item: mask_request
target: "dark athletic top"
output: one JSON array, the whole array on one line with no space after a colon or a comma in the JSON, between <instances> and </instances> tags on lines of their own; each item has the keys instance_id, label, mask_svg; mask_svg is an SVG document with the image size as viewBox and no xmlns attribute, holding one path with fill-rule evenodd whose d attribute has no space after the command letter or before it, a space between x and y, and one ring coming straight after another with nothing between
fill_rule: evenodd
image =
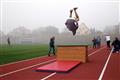
<instances>
[{"instance_id":1,"label":"dark athletic top","mask_svg":"<svg viewBox=\"0 0 120 80\"><path fill-rule=\"evenodd\" d=\"M114 47L119 47L120 49L120 41L118 40L114 40L112 44Z\"/></svg>"},{"instance_id":2,"label":"dark athletic top","mask_svg":"<svg viewBox=\"0 0 120 80\"><path fill-rule=\"evenodd\" d=\"M72 19L67 19L67 22L66 20L65 24L70 31L73 31L77 29L78 27L78 22L76 20Z\"/></svg>"},{"instance_id":3,"label":"dark athletic top","mask_svg":"<svg viewBox=\"0 0 120 80\"><path fill-rule=\"evenodd\" d=\"M50 47L54 47L54 39L52 37L50 40L49 46L50 44Z\"/></svg>"}]
</instances>

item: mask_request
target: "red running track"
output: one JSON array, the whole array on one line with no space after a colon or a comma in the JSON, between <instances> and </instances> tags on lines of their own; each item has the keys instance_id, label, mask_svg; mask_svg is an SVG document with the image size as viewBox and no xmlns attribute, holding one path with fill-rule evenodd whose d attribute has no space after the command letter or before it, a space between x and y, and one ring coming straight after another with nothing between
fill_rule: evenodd
<instances>
[{"instance_id":1,"label":"red running track","mask_svg":"<svg viewBox=\"0 0 120 80\"><path fill-rule=\"evenodd\" d=\"M43 57L41 58L37 58L26 61L24 61L17 63L3 66L0 66L0 75L10 72L21 69L27 67L38 64L39 63L50 60L54 59L56 57Z\"/></svg>"},{"instance_id":2,"label":"red running track","mask_svg":"<svg viewBox=\"0 0 120 80\"><path fill-rule=\"evenodd\" d=\"M104 75L102 79L105 80L118 80L119 79L120 80L120 52L119 54L115 54L115 53L111 55L111 58L108 64L108 66L106 70L105 71Z\"/></svg>"},{"instance_id":3,"label":"red running track","mask_svg":"<svg viewBox=\"0 0 120 80\"><path fill-rule=\"evenodd\" d=\"M47 64L55 60L55 57L44 57L22 62L8 65L2 66L0 66L0 80L42 80L40 79L45 80L97 80L99 77L102 71L107 59L109 55L110 51L105 48L100 48L102 49L90 49L88 55L89 53L89 62L84 64L81 64L70 72L68 73L60 73L44 72L35 72L34 70L38 67L43 66L41 65ZM109 65L114 69L115 66L111 66L111 62L119 60L119 56L120 56L118 53L117 56L118 59L114 58L112 59L113 56L111 56L111 58L106 69L104 74L103 79L106 80L110 79L111 77L115 80L116 80L120 79L119 76L113 75L114 76L110 76L108 75L113 74L108 72L109 70ZM115 68L119 70L111 70L111 72L115 72L114 73L115 74L120 74L119 69L119 66ZM116 63L112 63L115 65L119 64L117 61ZM117 71L117 73L116 72Z\"/></svg>"}]
</instances>

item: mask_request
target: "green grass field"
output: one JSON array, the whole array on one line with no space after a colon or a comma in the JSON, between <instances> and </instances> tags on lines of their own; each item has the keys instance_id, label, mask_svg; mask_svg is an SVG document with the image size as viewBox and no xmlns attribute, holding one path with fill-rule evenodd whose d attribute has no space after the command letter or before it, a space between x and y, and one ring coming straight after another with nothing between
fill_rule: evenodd
<instances>
[{"instance_id":1,"label":"green grass field","mask_svg":"<svg viewBox=\"0 0 120 80\"><path fill-rule=\"evenodd\" d=\"M35 57L44 56L48 54L48 45L44 45L36 44L38 45L33 44L35 45L10 45L12 46L4 45L0 45L0 65L5 64L12 62L20 61L21 60L30 59ZM71 45L76 45L74 44L68 44ZM87 44L85 45L89 45L91 44ZM82 43L81 45L83 45Z\"/></svg>"},{"instance_id":2,"label":"green grass field","mask_svg":"<svg viewBox=\"0 0 120 80\"><path fill-rule=\"evenodd\" d=\"M4 45L0 45L0 66L2 64L11 63L9 62L14 62L18 61L32 58L42 56L47 55L48 51L48 45L10 45L12 46Z\"/></svg>"}]
</instances>

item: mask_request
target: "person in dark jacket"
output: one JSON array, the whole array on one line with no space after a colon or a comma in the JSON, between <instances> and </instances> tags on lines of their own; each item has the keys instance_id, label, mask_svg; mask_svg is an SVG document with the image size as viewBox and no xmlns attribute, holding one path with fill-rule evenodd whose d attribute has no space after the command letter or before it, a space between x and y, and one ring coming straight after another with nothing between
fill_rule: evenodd
<instances>
[{"instance_id":1,"label":"person in dark jacket","mask_svg":"<svg viewBox=\"0 0 120 80\"><path fill-rule=\"evenodd\" d=\"M10 47L11 43L10 38L8 36L7 41L7 42Z\"/></svg>"},{"instance_id":2,"label":"person in dark jacket","mask_svg":"<svg viewBox=\"0 0 120 80\"><path fill-rule=\"evenodd\" d=\"M50 38L49 47L49 51L48 56L50 56L51 52L55 55L55 44L54 40L55 42L55 37L51 37L53 38Z\"/></svg>"},{"instance_id":3,"label":"person in dark jacket","mask_svg":"<svg viewBox=\"0 0 120 80\"><path fill-rule=\"evenodd\" d=\"M113 53L119 53L120 47L120 41L116 36L115 39L112 43L112 45L114 49L113 48Z\"/></svg>"},{"instance_id":4,"label":"person in dark jacket","mask_svg":"<svg viewBox=\"0 0 120 80\"><path fill-rule=\"evenodd\" d=\"M94 37L92 41L93 43L93 48L96 48L96 38Z\"/></svg>"}]
</instances>

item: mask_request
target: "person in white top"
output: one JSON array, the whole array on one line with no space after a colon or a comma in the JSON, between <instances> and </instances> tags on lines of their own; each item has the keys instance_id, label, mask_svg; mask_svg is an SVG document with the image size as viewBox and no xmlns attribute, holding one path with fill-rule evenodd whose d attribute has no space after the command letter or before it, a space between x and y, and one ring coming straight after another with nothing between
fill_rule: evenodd
<instances>
[{"instance_id":1,"label":"person in white top","mask_svg":"<svg viewBox=\"0 0 120 80\"><path fill-rule=\"evenodd\" d=\"M110 40L110 35L106 35L106 39L107 47L110 48L110 44L111 38Z\"/></svg>"}]
</instances>

